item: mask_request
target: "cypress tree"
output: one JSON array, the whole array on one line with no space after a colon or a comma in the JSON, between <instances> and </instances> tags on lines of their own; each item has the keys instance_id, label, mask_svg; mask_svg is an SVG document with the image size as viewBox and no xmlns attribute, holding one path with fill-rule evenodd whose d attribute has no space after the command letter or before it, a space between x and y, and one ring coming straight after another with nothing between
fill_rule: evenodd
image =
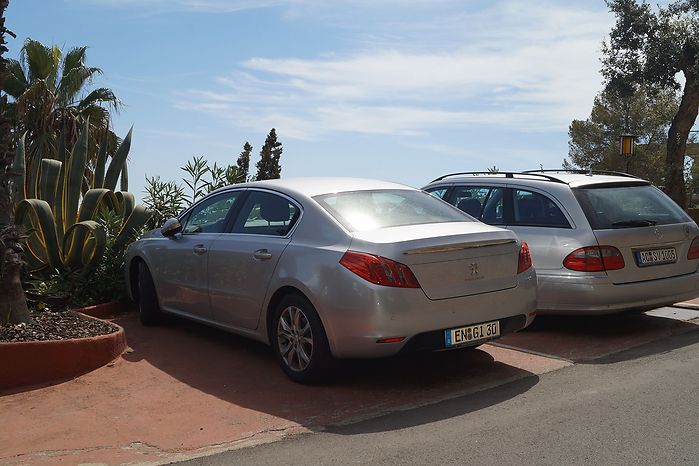
<instances>
[{"instance_id":1,"label":"cypress tree","mask_svg":"<svg viewBox=\"0 0 699 466\"><path fill-rule=\"evenodd\" d=\"M276 131L273 127L269 133L263 146L260 153L260 160L256 163L257 171L256 180L276 179L280 178L281 168L279 162L283 150L282 145L277 139Z\"/></svg>"},{"instance_id":2,"label":"cypress tree","mask_svg":"<svg viewBox=\"0 0 699 466\"><path fill-rule=\"evenodd\" d=\"M249 167L251 152L253 148L247 141L244 145L243 150L237 160L238 175L242 180L244 182L248 180L249 174Z\"/></svg>"}]
</instances>

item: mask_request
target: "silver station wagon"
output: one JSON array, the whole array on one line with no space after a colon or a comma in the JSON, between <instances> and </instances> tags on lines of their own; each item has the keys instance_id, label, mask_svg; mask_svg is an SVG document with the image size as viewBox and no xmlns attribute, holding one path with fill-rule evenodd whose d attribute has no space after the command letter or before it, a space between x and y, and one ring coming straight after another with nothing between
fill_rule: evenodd
<instances>
[{"instance_id":1,"label":"silver station wagon","mask_svg":"<svg viewBox=\"0 0 699 466\"><path fill-rule=\"evenodd\" d=\"M577 172L548 170L519 173L461 173L443 176L427 185L424 190L456 206L473 217L488 224L501 226L512 230L529 245L538 277L539 293L538 312L566 314L603 314L635 309L646 310L699 296L699 229L689 216L666 195L648 182L626 174L607 172Z\"/></svg>"},{"instance_id":2,"label":"silver station wagon","mask_svg":"<svg viewBox=\"0 0 699 466\"><path fill-rule=\"evenodd\" d=\"M126 278L132 298L138 302L143 323L156 324L163 312L179 315L271 344L283 370L295 381L308 382L321 379L333 358L378 357L419 350L437 350L475 346L531 324L536 306L536 277L527 247L510 231L478 222L461 211L415 188L380 181L336 178L275 180L235 185L210 194L180 215L131 245L127 257Z\"/></svg>"}]
</instances>

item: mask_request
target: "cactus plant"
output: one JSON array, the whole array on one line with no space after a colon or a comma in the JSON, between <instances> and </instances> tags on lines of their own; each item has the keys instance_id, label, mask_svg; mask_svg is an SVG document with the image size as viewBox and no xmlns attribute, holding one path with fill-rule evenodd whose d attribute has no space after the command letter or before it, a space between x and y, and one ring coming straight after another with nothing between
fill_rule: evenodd
<instances>
[{"instance_id":1,"label":"cactus plant","mask_svg":"<svg viewBox=\"0 0 699 466\"><path fill-rule=\"evenodd\" d=\"M97 220L101 211L108 209L120 215L122 224L114 242L116 248L123 248L143 227L152 214L144 206L136 204L133 194L128 192L113 192L121 173L125 173L126 161L130 147L131 131L126 136L112 157L110 164L106 166L107 153L104 144L100 149L92 180L85 179L89 138L89 120L86 120L74 148L70 152L63 142L59 142L58 159L41 159L40 170L30 174L31 178L24 189L22 181L26 175L23 166L23 143L21 139L13 170L19 174L15 223L26 225L28 233L26 257L30 271L35 272L43 270L82 270L87 273L96 267L104 252L107 242L105 230ZM37 196L27 199L28 192L34 192Z\"/></svg>"}]
</instances>

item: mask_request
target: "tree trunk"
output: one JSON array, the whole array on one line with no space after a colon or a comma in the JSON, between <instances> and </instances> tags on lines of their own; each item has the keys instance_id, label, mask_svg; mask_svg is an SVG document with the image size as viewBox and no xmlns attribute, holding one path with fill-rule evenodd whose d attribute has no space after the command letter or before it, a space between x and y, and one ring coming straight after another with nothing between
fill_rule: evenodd
<instances>
[{"instance_id":1,"label":"tree trunk","mask_svg":"<svg viewBox=\"0 0 699 466\"><path fill-rule=\"evenodd\" d=\"M695 122L699 108L699 79L692 74L685 72L686 82L679 108L673 120L668 133L666 167L665 189L668 194L675 202L683 208L687 208L687 196L684 177L684 160L689 133Z\"/></svg>"},{"instance_id":2,"label":"tree trunk","mask_svg":"<svg viewBox=\"0 0 699 466\"><path fill-rule=\"evenodd\" d=\"M29 323L31 319L27 305L25 295L22 286L20 275L22 264L21 259L19 254L10 247L3 252L5 257L0 259L5 261L3 273L0 276L0 326L21 323Z\"/></svg>"}]
</instances>

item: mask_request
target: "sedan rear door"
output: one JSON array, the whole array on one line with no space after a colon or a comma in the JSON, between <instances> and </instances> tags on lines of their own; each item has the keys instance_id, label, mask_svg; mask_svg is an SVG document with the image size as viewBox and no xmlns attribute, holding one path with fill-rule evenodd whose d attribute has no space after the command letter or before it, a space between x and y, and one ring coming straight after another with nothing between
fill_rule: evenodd
<instances>
[{"instance_id":1,"label":"sedan rear door","mask_svg":"<svg viewBox=\"0 0 699 466\"><path fill-rule=\"evenodd\" d=\"M301 208L297 202L279 193L250 188L230 232L222 234L212 244L208 267L210 301L214 320L225 325L245 329L256 329L271 277L283 252L289 244L294 227L301 215Z\"/></svg>"}]
</instances>

